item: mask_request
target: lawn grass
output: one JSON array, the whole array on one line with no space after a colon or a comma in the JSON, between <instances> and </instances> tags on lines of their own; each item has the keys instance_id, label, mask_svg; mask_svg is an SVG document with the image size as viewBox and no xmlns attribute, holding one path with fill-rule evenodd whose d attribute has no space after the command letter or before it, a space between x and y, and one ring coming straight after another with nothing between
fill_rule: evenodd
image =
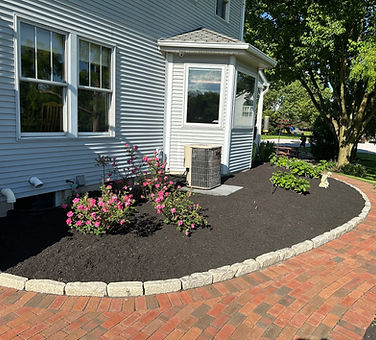
<instances>
[{"instance_id":1,"label":"lawn grass","mask_svg":"<svg viewBox=\"0 0 376 340\"><path fill-rule=\"evenodd\" d=\"M299 139L302 137L299 135L285 133L281 133L280 139ZM261 139L277 139L279 138L278 134L269 134L267 135L263 134L262 136L261 134ZM304 133L306 137L312 136L310 135L313 134L309 131L305 131Z\"/></svg>"}]
</instances>

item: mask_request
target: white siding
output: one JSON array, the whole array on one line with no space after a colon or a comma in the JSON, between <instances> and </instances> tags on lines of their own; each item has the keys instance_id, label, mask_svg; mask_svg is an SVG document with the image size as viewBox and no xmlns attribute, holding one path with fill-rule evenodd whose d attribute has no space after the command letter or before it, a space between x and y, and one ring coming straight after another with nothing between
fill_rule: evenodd
<instances>
[{"instance_id":1,"label":"white siding","mask_svg":"<svg viewBox=\"0 0 376 340\"><path fill-rule=\"evenodd\" d=\"M225 136L225 128L227 121L227 116L228 112L226 111L228 98L228 66L229 58L211 57L186 57L185 58L175 57L173 66L171 116L171 130L170 155L168 162L171 172L184 172L184 145L191 144L211 144L221 146L223 151ZM221 116L221 123L219 127L203 125L188 125L184 124L185 98L184 88L185 76L185 63L191 64L196 62L201 64L218 65L225 65L224 72L224 80L222 94L224 95ZM226 156L222 151L222 163L226 163Z\"/></svg>"},{"instance_id":2,"label":"white siding","mask_svg":"<svg viewBox=\"0 0 376 340\"><path fill-rule=\"evenodd\" d=\"M98 183L100 176L100 169L96 167L94 159L99 153L118 157L122 161L124 143L139 144L141 153L151 153L154 148L162 148L163 140L165 79L165 60L156 47L157 39L171 36L200 27L205 27L236 38L241 38L241 22L242 0L231 0L230 23L226 23L215 15L215 0L166 0L162 2L155 0L135 0L131 1L105 0L0 0L0 188L9 187L15 192L17 198L47 192L65 189L69 187L64 180L84 174L88 185ZM16 123L17 119L15 89L14 13L37 22L85 37L92 38L99 42L103 39L113 42L116 46L116 138L108 138L25 140L16 141ZM32 189L27 183L27 179L35 174L46 184L40 189ZM196 141L189 131L181 131L181 135L174 137L184 141ZM212 143L222 138L223 131L210 137L205 133L208 142ZM176 84L179 76L179 70L176 71ZM172 151L180 152L179 146Z\"/></svg>"},{"instance_id":3,"label":"white siding","mask_svg":"<svg viewBox=\"0 0 376 340\"><path fill-rule=\"evenodd\" d=\"M234 129L231 134L230 155L230 163L229 168L230 172L234 172L250 168L252 156L253 134L253 130Z\"/></svg>"}]
</instances>

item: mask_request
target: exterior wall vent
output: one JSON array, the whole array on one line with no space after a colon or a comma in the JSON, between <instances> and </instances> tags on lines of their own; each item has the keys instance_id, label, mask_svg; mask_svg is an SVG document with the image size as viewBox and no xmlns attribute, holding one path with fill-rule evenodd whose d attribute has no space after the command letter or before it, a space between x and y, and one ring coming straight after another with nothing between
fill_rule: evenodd
<instances>
[{"instance_id":1,"label":"exterior wall vent","mask_svg":"<svg viewBox=\"0 0 376 340\"><path fill-rule=\"evenodd\" d=\"M221 176L220 172L221 166L221 147L212 145L185 145L184 150L184 160L185 168L188 169L187 180L189 186L204 189L210 189L220 185L221 183Z\"/></svg>"}]
</instances>

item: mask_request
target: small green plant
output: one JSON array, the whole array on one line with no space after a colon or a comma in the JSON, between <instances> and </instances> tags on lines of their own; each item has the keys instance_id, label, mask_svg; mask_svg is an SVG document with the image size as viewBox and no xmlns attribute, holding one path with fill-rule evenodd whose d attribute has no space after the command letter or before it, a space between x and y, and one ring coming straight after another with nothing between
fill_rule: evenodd
<instances>
[{"instance_id":1,"label":"small green plant","mask_svg":"<svg viewBox=\"0 0 376 340\"><path fill-rule=\"evenodd\" d=\"M340 168L340 172L341 171L345 174L363 178L364 177L366 176L367 172L366 168L362 165L358 163L348 163Z\"/></svg>"},{"instance_id":2,"label":"small green plant","mask_svg":"<svg viewBox=\"0 0 376 340\"><path fill-rule=\"evenodd\" d=\"M302 193L306 193L308 188L310 188L310 186L309 181L306 180L302 178L298 178L291 173L289 172L285 172L279 171L275 173L274 172L270 179L271 183L275 186L287 189L288 190L294 190L295 192Z\"/></svg>"}]
</instances>

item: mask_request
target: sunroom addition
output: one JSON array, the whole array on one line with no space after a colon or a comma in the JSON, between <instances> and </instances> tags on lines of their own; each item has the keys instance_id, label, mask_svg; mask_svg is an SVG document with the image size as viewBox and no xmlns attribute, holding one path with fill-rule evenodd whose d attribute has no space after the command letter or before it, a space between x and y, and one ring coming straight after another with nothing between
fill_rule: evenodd
<instances>
[{"instance_id":1,"label":"sunroom addition","mask_svg":"<svg viewBox=\"0 0 376 340\"><path fill-rule=\"evenodd\" d=\"M205 144L222 146L221 165L221 173L227 173L245 169L251 167L253 138L254 134L255 114L257 105L258 71L273 67L276 63L275 61L248 43L223 35L205 28L202 28L158 41L159 49L165 54L167 61L167 73L165 135L164 152L166 156L169 168L172 173L181 173L185 171L184 162L184 145L191 144Z\"/></svg>"}]
</instances>

